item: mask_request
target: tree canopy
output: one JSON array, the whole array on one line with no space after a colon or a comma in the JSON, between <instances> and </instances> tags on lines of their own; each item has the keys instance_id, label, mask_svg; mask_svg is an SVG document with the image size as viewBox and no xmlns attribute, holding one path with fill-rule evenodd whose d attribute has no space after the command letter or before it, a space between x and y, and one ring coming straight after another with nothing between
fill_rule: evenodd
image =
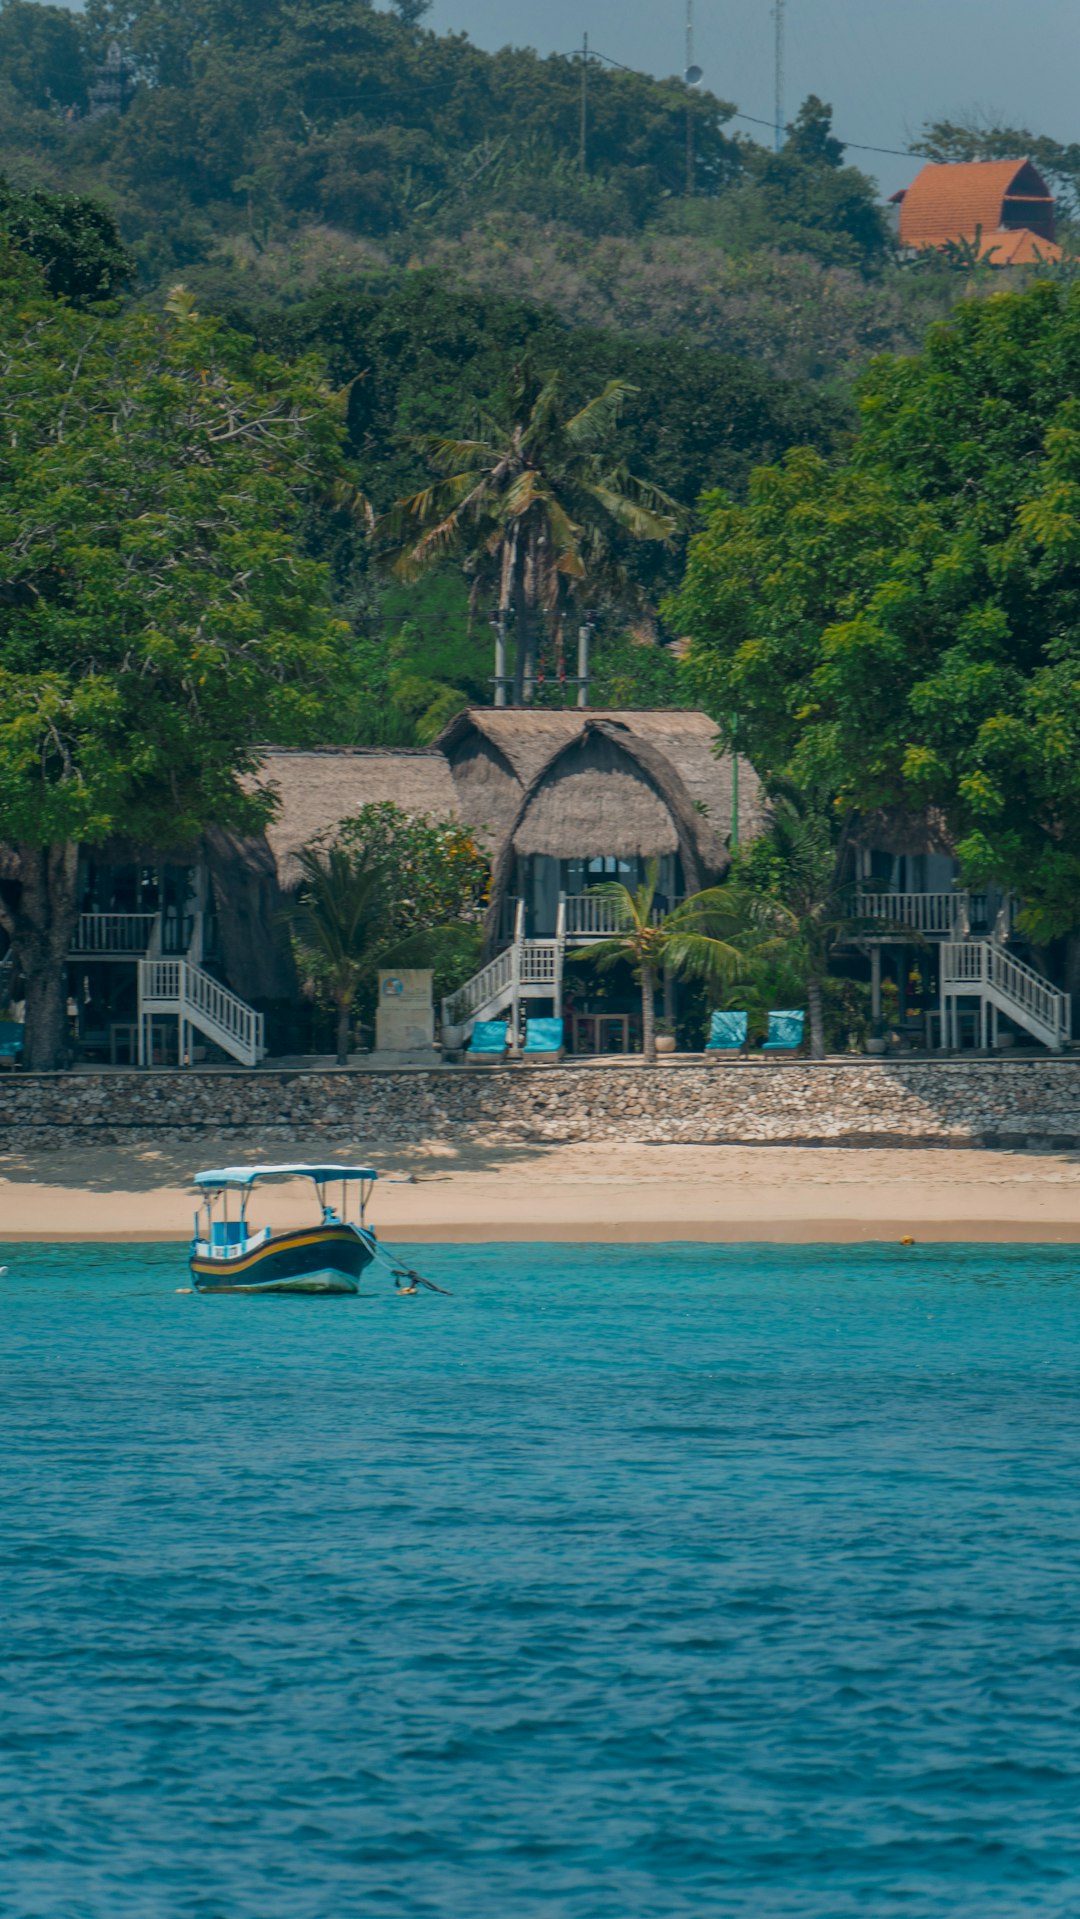
<instances>
[{"instance_id":1,"label":"tree canopy","mask_svg":"<svg viewBox=\"0 0 1080 1919\"><path fill-rule=\"evenodd\" d=\"M351 685L347 627L332 613L327 569L300 549L305 495L350 485L341 457L341 414L311 365L284 366L177 296L163 316L83 313L39 293L32 270L8 251L0 316L0 817L19 858L20 896L2 909L28 976L28 1060L51 1065L58 1042L58 992L74 911L74 847L117 839L165 848L190 842L206 824L253 821L264 811L241 779L257 770L260 742L324 738Z\"/></svg>"},{"instance_id":2,"label":"tree canopy","mask_svg":"<svg viewBox=\"0 0 1080 1919\"><path fill-rule=\"evenodd\" d=\"M714 495L670 615L692 639L689 683L719 718L738 714L740 741L766 775L793 775L804 786L829 788L841 807L938 808L945 815L970 879L997 879L1026 897L1031 933L1044 939L1080 926L1080 289L1039 283L1026 292L967 302L914 359L878 362L861 385L859 430L849 458L831 461L807 449L755 474L745 504Z\"/></svg>"}]
</instances>

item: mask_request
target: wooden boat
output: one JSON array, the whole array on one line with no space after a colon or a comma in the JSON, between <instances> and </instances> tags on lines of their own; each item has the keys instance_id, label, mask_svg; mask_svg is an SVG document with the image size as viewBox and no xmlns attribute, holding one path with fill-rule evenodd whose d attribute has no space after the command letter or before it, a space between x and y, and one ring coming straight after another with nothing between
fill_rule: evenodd
<instances>
[{"instance_id":1,"label":"wooden boat","mask_svg":"<svg viewBox=\"0 0 1080 1919\"><path fill-rule=\"evenodd\" d=\"M297 1164L226 1168L199 1172L194 1178L201 1200L190 1250L190 1267L194 1288L201 1293L245 1293L356 1294L362 1272L377 1254L374 1234L365 1226L365 1208L377 1174L370 1168ZM247 1206L256 1185L306 1179L314 1185L320 1211L317 1222L284 1230L250 1225ZM238 1216L230 1219L230 1195L239 1195ZM340 1183L340 1208L330 1198ZM349 1218L349 1198L355 1197L355 1218Z\"/></svg>"}]
</instances>

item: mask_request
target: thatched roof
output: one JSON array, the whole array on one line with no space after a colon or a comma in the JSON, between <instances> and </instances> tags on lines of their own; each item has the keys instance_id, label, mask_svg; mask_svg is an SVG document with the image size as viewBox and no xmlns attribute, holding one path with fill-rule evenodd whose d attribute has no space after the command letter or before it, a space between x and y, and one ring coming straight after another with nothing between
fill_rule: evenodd
<instances>
[{"instance_id":1,"label":"thatched roof","mask_svg":"<svg viewBox=\"0 0 1080 1919\"><path fill-rule=\"evenodd\" d=\"M319 751L269 750L262 763L257 783L276 792L281 806L265 830L282 887L293 887L300 876L296 856L301 850L370 803L390 800L408 812L424 813L440 819L460 816L461 809L449 766L441 753L430 749L330 749Z\"/></svg>"},{"instance_id":2,"label":"thatched roof","mask_svg":"<svg viewBox=\"0 0 1080 1919\"><path fill-rule=\"evenodd\" d=\"M706 714L695 710L665 709L637 710L500 708L471 708L456 716L436 743L450 762L464 817L499 846L511 830L526 791L565 748L597 726L624 740L629 752L655 772L661 789L671 790L674 781L697 816L695 835L702 864L713 871L723 865L731 827L732 765L730 756L717 757L713 750L718 730ZM760 785L750 763L740 759L740 835L749 839L762 829L763 811ZM583 785L576 789L581 805L580 820L587 828L596 814L589 795ZM615 809L611 796L603 802L605 818ZM619 849L611 844L602 849L615 855ZM531 851L557 851L537 844Z\"/></svg>"},{"instance_id":3,"label":"thatched roof","mask_svg":"<svg viewBox=\"0 0 1080 1919\"><path fill-rule=\"evenodd\" d=\"M607 731L596 728L572 740L542 772L532 791L530 803L522 807L512 832L513 850L520 855L543 854L563 859L604 854L621 857L658 855L678 851L679 837L670 806L634 757Z\"/></svg>"}]
</instances>

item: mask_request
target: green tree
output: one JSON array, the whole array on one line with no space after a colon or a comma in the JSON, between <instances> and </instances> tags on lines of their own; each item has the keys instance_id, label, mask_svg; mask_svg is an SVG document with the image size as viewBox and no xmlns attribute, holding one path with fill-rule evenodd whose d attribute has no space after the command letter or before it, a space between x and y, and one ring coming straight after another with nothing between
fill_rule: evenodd
<instances>
[{"instance_id":1,"label":"green tree","mask_svg":"<svg viewBox=\"0 0 1080 1919\"><path fill-rule=\"evenodd\" d=\"M27 981L27 1064L51 1069L65 1046L65 960L78 912L77 853L79 843L191 844L207 823L256 825L268 806L246 792L242 776L257 772L260 741L302 741L322 734L349 691L348 631L330 610L328 572L299 548L304 498L314 490L342 484L340 413L311 366L286 367L194 310L180 294L163 317L84 315L38 294L14 255L8 257L0 317L0 832L17 856L20 880L0 909Z\"/></svg>"},{"instance_id":2,"label":"green tree","mask_svg":"<svg viewBox=\"0 0 1080 1919\"><path fill-rule=\"evenodd\" d=\"M325 848L306 848L298 856L302 878L289 914L303 965L314 982L325 990L336 1012L336 1054L338 1066L348 1063L350 1019L358 988L374 964L376 952L385 937L387 914L386 867L380 860L369 857L365 851L336 845Z\"/></svg>"},{"instance_id":3,"label":"green tree","mask_svg":"<svg viewBox=\"0 0 1080 1919\"><path fill-rule=\"evenodd\" d=\"M541 620L553 642L557 678L563 678L565 628L574 604L605 594L634 597L619 557L620 538L669 541L677 523L678 508L662 491L630 473L615 446L618 418L627 390L622 382L610 380L602 393L568 416L558 374L539 378L527 366L517 374L508 414L488 421L483 439L425 438L421 446L438 477L435 483L396 505L386 524L390 536L413 532L397 563L403 578L416 575L458 553L474 583L474 600L487 599L503 629L513 620L515 648L514 703L532 699L537 680Z\"/></svg>"},{"instance_id":4,"label":"green tree","mask_svg":"<svg viewBox=\"0 0 1080 1919\"><path fill-rule=\"evenodd\" d=\"M814 797L789 790L775 793L771 799L769 832L740 858L721 893L729 934L744 955L743 974L750 981L764 968L765 974L798 979L807 998L812 1058L825 1058L825 1004L830 961L838 946L856 930L850 887L843 882L835 818L831 809Z\"/></svg>"},{"instance_id":5,"label":"green tree","mask_svg":"<svg viewBox=\"0 0 1080 1919\"><path fill-rule=\"evenodd\" d=\"M0 233L39 266L48 292L82 308L113 299L126 290L134 276L134 264L108 208L87 197L17 189L0 176Z\"/></svg>"},{"instance_id":6,"label":"green tree","mask_svg":"<svg viewBox=\"0 0 1080 1919\"><path fill-rule=\"evenodd\" d=\"M2 0L0 7L0 75L19 103L42 112L70 109L86 110L88 69L81 21L66 7L40 4L35 0Z\"/></svg>"},{"instance_id":7,"label":"green tree","mask_svg":"<svg viewBox=\"0 0 1080 1919\"><path fill-rule=\"evenodd\" d=\"M482 942L482 916L490 885L490 861L461 821L407 812L389 801L370 803L337 826L330 843L316 844L301 855L303 876L291 917L302 967L333 1004L337 1018L338 1063L346 1063L349 1020L364 989L369 1002L378 967L431 967L436 999L452 991L476 968Z\"/></svg>"},{"instance_id":8,"label":"green tree","mask_svg":"<svg viewBox=\"0 0 1080 1919\"><path fill-rule=\"evenodd\" d=\"M655 906L660 868L655 860L647 864L645 881L633 890L615 881L591 889L612 901L621 922L620 930L609 938L574 952L573 959L591 962L603 971L628 962L641 989L643 1059L648 1066L656 1063L655 994L664 973L705 980L719 991L741 964L740 948L723 935L734 923L727 904L726 889L710 889L691 896L669 912L659 912Z\"/></svg>"},{"instance_id":9,"label":"green tree","mask_svg":"<svg viewBox=\"0 0 1080 1919\"><path fill-rule=\"evenodd\" d=\"M739 714L740 737L761 771L835 793L840 807L941 809L970 882L996 881L1026 897L1025 927L1037 940L1069 934L1072 978L1080 961L1080 377L1080 289L1039 282L1027 291L964 304L915 359L878 362L861 386L861 429L848 460L832 465L806 451L756 475L745 506L713 498L670 615L691 638L690 684L716 715Z\"/></svg>"}]
</instances>

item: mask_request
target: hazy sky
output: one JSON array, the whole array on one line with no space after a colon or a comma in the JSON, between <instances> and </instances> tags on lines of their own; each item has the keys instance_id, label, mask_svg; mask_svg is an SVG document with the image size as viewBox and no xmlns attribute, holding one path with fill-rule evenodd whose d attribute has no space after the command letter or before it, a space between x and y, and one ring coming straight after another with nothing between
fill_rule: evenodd
<instances>
[{"instance_id":1,"label":"hazy sky","mask_svg":"<svg viewBox=\"0 0 1080 1919\"><path fill-rule=\"evenodd\" d=\"M925 119L956 117L978 110L1066 141L1080 139L1080 7L1075 0L863 0L787 0L786 117L813 91L834 104L836 131L851 142L904 149ZM544 53L579 48L585 31L596 48L626 64L665 75L683 69L686 0L436 0L425 23L442 32L461 29L483 48L525 43ZM705 69L706 83L745 112L771 121L773 109L773 24L771 0L694 0L696 60ZM906 182L912 168L905 159L852 153L850 157L878 176L887 191Z\"/></svg>"}]
</instances>

